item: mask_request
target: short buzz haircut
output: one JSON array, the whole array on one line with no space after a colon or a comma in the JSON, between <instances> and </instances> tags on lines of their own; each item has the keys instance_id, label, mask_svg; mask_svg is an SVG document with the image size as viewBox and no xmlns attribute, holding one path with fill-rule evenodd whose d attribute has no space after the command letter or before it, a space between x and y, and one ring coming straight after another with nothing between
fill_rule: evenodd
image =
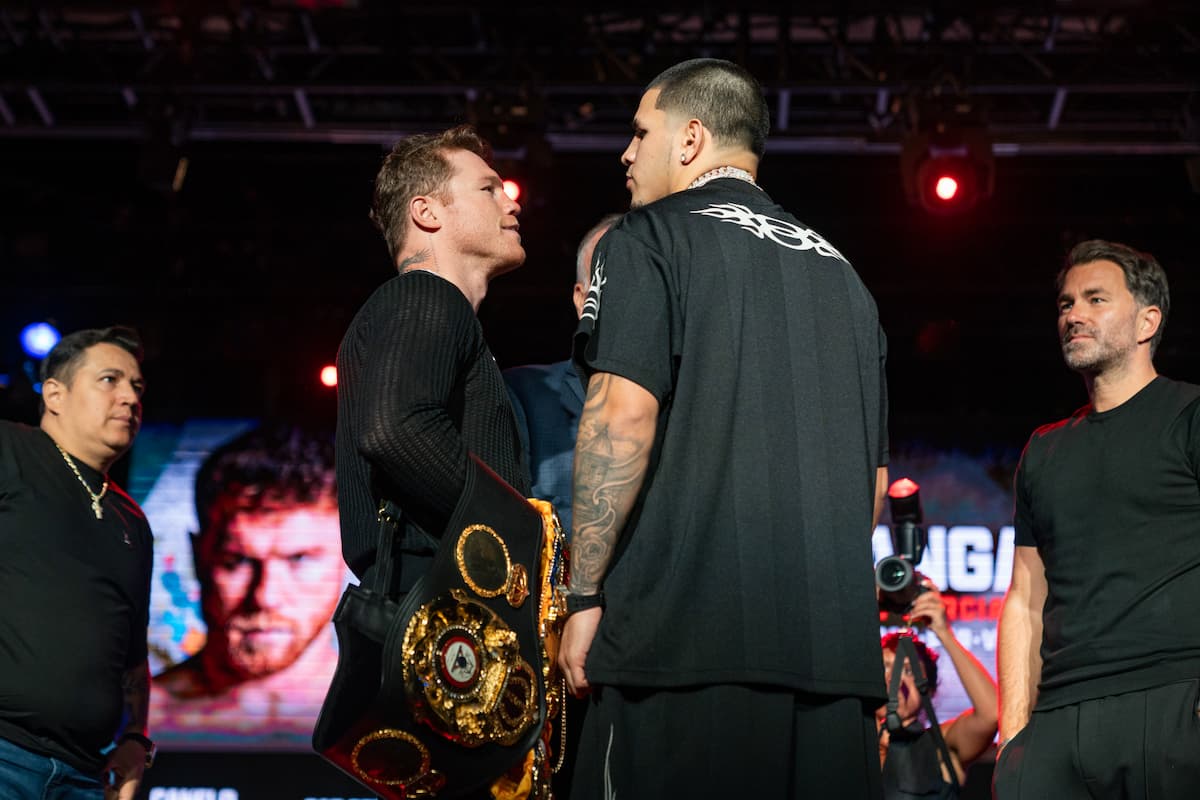
<instances>
[{"instance_id":1,"label":"short buzz haircut","mask_svg":"<svg viewBox=\"0 0 1200 800\"><path fill-rule=\"evenodd\" d=\"M646 91L657 88L661 91L655 106L671 115L682 115L700 120L713 134L719 144L740 146L762 158L770 128L770 113L760 85L746 69L729 61L707 58L683 61L662 72L646 87Z\"/></svg>"},{"instance_id":2,"label":"short buzz haircut","mask_svg":"<svg viewBox=\"0 0 1200 800\"><path fill-rule=\"evenodd\" d=\"M336 498L335 451L332 435L286 425L272 425L251 430L220 446L207 457L198 470L195 485L195 501L200 537L223 535L229 520L238 512L252 512L267 506L310 505Z\"/></svg>"},{"instance_id":3,"label":"short buzz haircut","mask_svg":"<svg viewBox=\"0 0 1200 800\"><path fill-rule=\"evenodd\" d=\"M370 218L382 233L394 264L404 248L408 217L408 207L413 198L422 195L434 195L444 198L446 185L453 175L453 168L446 156L449 151L461 150L473 153L488 162L491 158L491 146L469 125L462 125L436 134L419 134L400 139L385 158L375 180Z\"/></svg>"},{"instance_id":4,"label":"short buzz haircut","mask_svg":"<svg viewBox=\"0 0 1200 800\"><path fill-rule=\"evenodd\" d=\"M581 239L576 252L576 282L582 284L586 287L590 282L590 275L591 263L583 261L588 242L601 231L605 231L613 226L624 216L620 213L609 213L604 216L586 232Z\"/></svg>"},{"instance_id":5,"label":"short buzz haircut","mask_svg":"<svg viewBox=\"0 0 1200 800\"><path fill-rule=\"evenodd\" d=\"M1082 242L1073 247L1056 278L1056 292L1061 292L1068 271L1076 266L1102 260L1114 263L1121 268L1128 289L1140 308L1155 306L1161 310L1161 319L1157 330L1150 342L1150 353L1153 357L1163 336L1168 316L1170 302L1168 282L1164 270L1151 254L1139 251L1124 244L1095 239Z\"/></svg>"},{"instance_id":6,"label":"short buzz haircut","mask_svg":"<svg viewBox=\"0 0 1200 800\"><path fill-rule=\"evenodd\" d=\"M121 326L114 326L100 329L85 329L74 332L63 337L41 363L39 375L42 382L53 379L69 386L72 382L76 372L83 363L86 351L97 344L112 344L131 354L139 364L144 360L144 350L139 335L133 328Z\"/></svg>"},{"instance_id":7,"label":"short buzz haircut","mask_svg":"<svg viewBox=\"0 0 1200 800\"><path fill-rule=\"evenodd\" d=\"M938 655L919 639L910 637L915 649L924 669L929 689L929 696L932 697L936 692L938 684L938 669L937 665ZM886 635L881 639L881 649L890 651L899 656L897 649L900 638L908 635L900 632L894 632ZM895 662L893 662L893 670L895 667Z\"/></svg>"}]
</instances>

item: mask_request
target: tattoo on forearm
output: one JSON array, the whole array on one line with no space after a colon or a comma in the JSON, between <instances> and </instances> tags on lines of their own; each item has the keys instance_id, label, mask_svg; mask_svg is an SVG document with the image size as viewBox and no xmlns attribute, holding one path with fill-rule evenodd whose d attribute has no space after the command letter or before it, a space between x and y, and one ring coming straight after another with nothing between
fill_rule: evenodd
<instances>
[{"instance_id":1,"label":"tattoo on forearm","mask_svg":"<svg viewBox=\"0 0 1200 800\"><path fill-rule=\"evenodd\" d=\"M126 730L145 731L148 720L148 714L150 687L149 665L147 661L129 670L122 675L122 688L125 706L128 717Z\"/></svg>"},{"instance_id":2,"label":"tattoo on forearm","mask_svg":"<svg viewBox=\"0 0 1200 800\"><path fill-rule=\"evenodd\" d=\"M398 265L398 271L402 272L411 267L429 260L431 254L428 249L423 249L410 256L402 260Z\"/></svg>"},{"instance_id":3,"label":"tattoo on forearm","mask_svg":"<svg viewBox=\"0 0 1200 800\"><path fill-rule=\"evenodd\" d=\"M597 592L609 564L617 541L627 521L643 482L653 442L653 428L648 433L613 430L606 418L612 376L601 372L590 381L577 439L573 499L573 530L571 550L571 590L583 594Z\"/></svg>"}]
</instances>

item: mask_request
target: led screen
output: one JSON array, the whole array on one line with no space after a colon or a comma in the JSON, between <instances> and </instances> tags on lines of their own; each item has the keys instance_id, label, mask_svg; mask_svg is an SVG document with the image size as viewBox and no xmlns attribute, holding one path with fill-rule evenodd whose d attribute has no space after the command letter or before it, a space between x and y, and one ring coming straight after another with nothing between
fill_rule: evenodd
<instances>
[{"instance_id":1,"label":"led screen","mask_svg":"<svg viewBox=\"0 0 1200 800\"><path fill-rule=\"evenodd\" d=\"M178 426L150 425L141 432L131 465L130 490L144 507L156 539L149 626L149 646L152 677L151 731L164 749L230 749L309 750L312 728L336 664L337 650L330 617L349 576L341 558L335 494L331 435L292 428L264 427L250 421L196 421Z\"/></svg>"}]
</instances>

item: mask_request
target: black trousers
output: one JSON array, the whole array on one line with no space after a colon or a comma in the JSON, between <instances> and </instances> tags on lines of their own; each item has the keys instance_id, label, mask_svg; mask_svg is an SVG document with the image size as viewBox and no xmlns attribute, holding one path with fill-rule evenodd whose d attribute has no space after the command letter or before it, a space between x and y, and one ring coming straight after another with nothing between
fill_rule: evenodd
<instances>
[{"instance_id":1,"label":"black trousers","mask_svg":"<svg viewBox=\"0 0 1200 800\"><path fill-rule=\"evenodd\" d=\"M676 690L656 690L603 687L593 694L581 738L570 800L704 800L708 798L753 798L757 800L812 798L847 800L877 800L882 797L880 766L873 711L861 698L825 696L758 686L720 685Z\"/></svg>"},{"instance_id":2,"label":"black trousers","mask_svg":"<svg viewBox=\"0 0 1200 800\"><path fill-rule=\"evenodd\" d=\"M995 800L1195 800L1200 794L1200 678L1134 692L1101 698L1033 714L1029 723L1001 751L994 770L993 791Z\"/></svg>"}]
</instances>

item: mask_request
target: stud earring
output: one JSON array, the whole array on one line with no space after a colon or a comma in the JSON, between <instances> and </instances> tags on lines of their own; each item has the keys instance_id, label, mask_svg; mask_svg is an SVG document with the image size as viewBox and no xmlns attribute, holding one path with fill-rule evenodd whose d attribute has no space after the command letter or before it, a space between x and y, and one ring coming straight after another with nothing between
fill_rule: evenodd
<instances>
[{"instance_id":1,"label":"stud earring","mask_svg":"<svg viewBox=\"0 0 1200 800\"><path fill-rule=\"evenodd\" d=\"M686 153L681 153L680 158L681 163L685 163L686 161Z\"/></svg>"}]
</instances>

